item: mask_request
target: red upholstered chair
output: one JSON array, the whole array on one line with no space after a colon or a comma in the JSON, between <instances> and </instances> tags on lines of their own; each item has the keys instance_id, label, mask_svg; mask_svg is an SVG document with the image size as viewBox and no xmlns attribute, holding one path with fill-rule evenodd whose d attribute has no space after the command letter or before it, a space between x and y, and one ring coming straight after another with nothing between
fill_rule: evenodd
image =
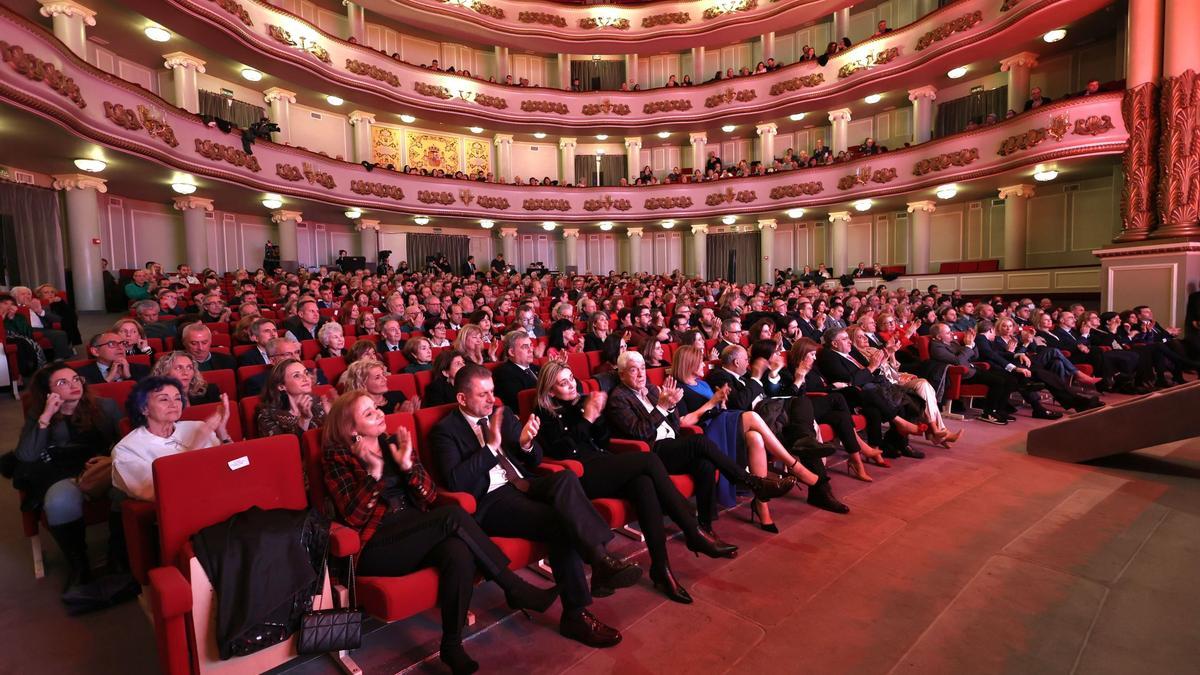
<instances>
[{"instance_id":1,"label":"red upholstered chair","mask_svg":"<svg viewBox=\"0 0 1200 675\"><path fill-rule=\"evenodd\" d=\"M666 367L661 367L659 368L650 368L646 370L647 381L657 387L660 387L664 384L666 376Z\"/></svg>"},{"instance_id":2,"label":"red upholstered chair","mask_svg":"<svg viewBox=\"0 0 1200 675\"><path fill-rule=\"evenodd\" d=\"M251 366L241 366L237 368L236 375L239 385L243 384L248 380L261 373L267 370L268 366L266 365L253 365Z\"/></svg>"},{"instance_id":3,"label":"red upholstered chair","mask_svg":"<svg viewBox=\"0 0 1200 675\"><path fill-rule=\"evenodd\" d=\"M147 338L147 343L156 355L160 355L168 349L162 338Z\"/></svg>"},{"instance_id":4,"label":"red upholstered chair","mask_svg":"<svg viewBox=\"0 0 1200 675\"><path fill-rule=\"evenodd\" d=\"M410 363L402 352L397 351L395 352L384 352L379 355L385 359L389 372L398 374Z\"/></svg>"},{"instance_id":5,"label":"red upholstered chair","mask_svg":"<svg viewBox=\"0 0 1200 675\"><path fill-rule=\"evenodd\" d=\"M589 362L589 358L584 352L567 352L566 362L568 366L577 380L586 380L590 378L591 374L591 368Z\"/></svg>"},{"instance_id":6,"label":"red upholstered chair","mask_svg":"<svg viewBox=\"0 0 1200 675\"><path fill-rule=\"evenodd\" d=\"M231 337L228 332L218 332L214 330L212 333L212 338L211 347L223 347L227 349L232 349L232 342ZM213 325L222 325L220 324L210 324Z\"/></svg>"},{"instance_id":7,"label":"red upholstered chair","mask_svg":"<svg viewBox=\"0 0 1200 675\"><path fill-rule=\"evenodd\" d=\"M588 377L591 377L591 373L595 371L595 369L599 367L601 363L601 352L597 350L595 351L591 351L583 352L583 355L587 358L588 370Z\"/></svg>"},{"instance_id":8,"label":"red upholstered chair","mask_svg":"<svg viewBox=\"0 0 1200 675\"><path fill-rule=\"evenodd\" d=\"M344 358L338 357L323 357L316 360L317 365L324 373L327 379L330 384L336 384L338 379L347 368L347 365Z\"/></svg>"},{"instance_id":9,"label":"red upholstered chair","mask_svg":"<svg viewBox=\"0 0 1200 675\"><path fill-rule=\"evenodd\" d=\"M246 345L234 345L232 348L232 356L237 360L244 354L256 349L256 345Z\"/></svg>"},{"instance_id":10,"label":"red upholstered chair","mask_svg":"<svg viewBox=\"0 0 1200 675\"><path fill-rule=\"evenodd\" d=\"M220 369L201 373L205 381L216 385L222 394L227 394L231 402L237 400L239 396L235 371L231 369Z\"/></svg>"},{"instance_id":11,"label":"red upholstered chair","mask_svg":"<svg viewBox=\"0 0 1200 675\"><path fill-rule=\"evenodd\" d=\"M301 358L304 360L311 360L316 359L320 351L320 344L315 340L305 340L301 342Z\"/></svg>"},{"instance_id":12,"label":"red upholstered chair","mask_svg":"<svg viewBox=\"0 0 1200 675\"><path fill-rule=\"evenodd\" d=\"M127 399L137 382L130 380L115 382L108 382L88 385L88 389L90 390L94 397L111 399L115 402L120 410L124 410Z\"/></svg>"},{"instance_id":13,"label":"red upholstered chair","mask_svg":"<svg viewBox=\"0 0 1200 675\"><path fill-rule=\"evenodd\" d=\"M519 418L522 422L526 421L531 414L536 405L537 389L532 388L518 392L518 409L517 413Z\"/></svg>"},{"instance_id":14,"label":"red upholstered chair","mask_svg":"<svg viewBox=\"0 0 1200 675\"><path fill-rule=\"evenodd\" d=\"M426 387L428 387L432 380L433 374L432 370L418 372L413 376L416 384L419 395L423 397Z\"/></svg>"},{"instance_id":15,"label":"red upholstered chair","mask_svg":"<svg viewBox=\"0 0 1200 675\"><path fill-rule=\"evenodd\" d=\"M256 413L256 409L260 399L259 395L242 398L239 402L239 406L241 411L241 416L244 433L247 438L253 438L257 437Z\"/></svg>"},{"instance_id":16,"label":"red upholstered chair","mask_svg":"<svg viewBox=\"0 0 1200 675\"><path fill-rule=\"evenodd\" d=\"M995 259L990 260L984 260L978 261L978 266L977 271L982 272L994 272L999 270L999 261Z\"/></svg>"},{"instance_id":17,"label":"red upholstered chair","mask_svg":"<svg viewBox=\"0 0 1200 675\"><path fill-rule=\"evenodd\" d=\"M419 395L414 375L410 373L404 374L393 374L388 376L388 391L401 391L406 398L410 399Z\"/></svg>"}]
</instances>

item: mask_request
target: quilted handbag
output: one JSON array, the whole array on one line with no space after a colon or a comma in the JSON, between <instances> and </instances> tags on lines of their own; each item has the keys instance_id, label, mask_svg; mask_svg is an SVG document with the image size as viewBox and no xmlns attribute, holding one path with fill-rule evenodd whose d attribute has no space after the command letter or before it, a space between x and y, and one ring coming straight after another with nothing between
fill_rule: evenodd
<instances>
[{"instance_id":1,"label":"quilted handbag","mask_svg":"<svg viewBox=\"0 0 1200 675\"><path fill-rule=\"evenodd\" d=\"M333 609L314 609L302 615L297 644L298 653L302 655L317 654L356 649L361 646L363 614L356 604L355 562L352 556L349 561L348 572L349 602L347 608Z\"/></svg>"}]
</instances>

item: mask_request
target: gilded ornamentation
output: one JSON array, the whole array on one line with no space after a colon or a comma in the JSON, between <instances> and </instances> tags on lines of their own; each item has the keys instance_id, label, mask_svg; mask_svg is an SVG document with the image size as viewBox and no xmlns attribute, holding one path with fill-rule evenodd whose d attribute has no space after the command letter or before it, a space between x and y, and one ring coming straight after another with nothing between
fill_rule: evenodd
<instances>
[{"instance_id":1,"label":"gilded ornamentation","mask_svg":"<svg viewBox=\"0 0 1200 675\"><path fill-rule=\"evenodd\" d=\"M371 162L383 166L399 166L403 164L400 145L400 130L386 125L371 125L372 141Z\"/></svg>"},{"instance_id":2,"label":"gilded ornamentation","mask_svg":"<svg viewBox=\"0 0 1200 675\"><path fill-rule=\"evenodd\" d=\"M771 189L769 195L771 199L775 199L792 198L802 196L812 196L820 193L824 190L822 181L811 182L777 186Z\"/></svg>"},{"instance_id":3,"label":"gilded ornamentation","mask_svg":"<svg viewBox=\"0 0 1200 675\"><path fill-rule=\"evenodd\" d=\"M1001 12L1006 12L1011 10L1015 8L1022 0L1004 0L1000 9Z\"/></svg>"},{"instance_id":4,"label":"gilded ornamentation","mask_svg":"<svg viewBox=\"0 0 1200 675\"><path fill-rule=\"evenodd\" d=\"M327 50L318 43L303 36L294 39L287 30L275 25L268 25L267 30L270 37L281 44L298 49L311 55L323 62L332 65L331 59Z\"/></svg>"},{"instance_id":5,"label":"gilded ornamentation","mask_svg":"<svg viewBox=\"0 0 1200 675\"><path fill-rule=\"evenodd\" d=\"M1051 124L1046 130L1049 136L1053 137L1057 141L1061 141L1067 134L1070 130L1071 126L1069 120L1069 116L1066 114L1052 116Z\"/></svg>"},{"instance_id":6,"label":"gilded ornamentation","mask_svg":"<svg viewBox=\"0 0 1200 675\"><path fill-rule=\"evenodd\" d=\"M346 59L346 66L347 70L355 74L367 76L378 81L384 82L395 87L401 87L400 78L395 73L383 69L377 66L352 59Z\"/></svg>"},{"instance_id":7,"label":"gilded ornamentation","mask_svg":"<svg viewBox=\"0 0 1200 675\"><path fill-rule=\"evenodd\" d=\"M31 80L45 82L51 89L70 100L81 109L87 105L83 98L79 87L72 78L68 77L54 65L25 52L23 48L0 40L0 51L4 62L9 64L17 73Z\"/></svg>"},{"instance_id":8,"label":"gilded ornamentation","mask_svg":"<svg viewBox=\"0 0 1200 675\"><path fill-rule=\"evenodd\" d=\"M1159 138L1159 87L1157 83L1147 82L1124 92L1122 103L1122 117L1129 132L1129 143L1121 158L1124 178L1121 200L1121 210L1123 233L1117 237L1118 241L1140 240L1145 239L1155 224L1156 217L1154 197L1158 171L1157 154Z\"/></svg>"},{"instance_id":9,"label":"gilded ornamentation","mask_svg":"<svg viewBox=\"0 0 1200 675\"><path fill-rule=\"evenodd\" d=\"M283 179L295 182L305 179L311 184L317 184L329 189L336 189L336 183L329 173L315 169L309 162L303 162L303 169L294 165L283 163L276 163L276 175Z\"/></svg>"},{"instance_id":10,"label":"gilded ornamentation","mask_svg":"<svg viewBox=\"0 0 1200 675\"><path fill-rule=\"evenodd\" d=\"M276 175L282 179L295 182L303 179L303 174L300 168L290 164L282 163L276 163Z\"/></svg>"},{"instance_id":11,"label":"gilded ornamentation","mask_svg":"<svg viewBox=\"0 0 1200 675\"><path fill-rule=\"evenodd\" d=\"M1048 136L1048 128L1034 128L1026 132L1006 138L1002 143L998 153L1001 156L1006 156L1016 152L1031 149L1046 140Z\"/></svg>"},{"instance_id":12,"label":"gilded ornamentation","mask_svg":"<svg viewBox=\"0 0 1200 675\"><path fill-rule=\"evenodd\" d=\"M1158 200L1160 230L1167 227L1176 229L1193 228L1200 219L1200 124L1195 123L1200 114L1200 84L1195 71L1189 69L1177 76L1163 78L1160 107L1162 124L1159 156L1160 160Z\"/></svg>"},{"instance_id":13,"label":"gilded ornamentation","mask_svg":"<svg viewBox=\"0 0 1200 675\"><path fill-rule=\"evenodd\" d=\"M527 211L560 211L565 212L570 210L570 204L568 200L564 199L525 199L522 204L522 208Z\"/></svg>"},{"instance_id":14,"label":"gilded ornamentation","mask_svg":"<svg viewBox=\"0 0 1200 675\"><path fill-rule=\"evenodd\" d=\"M503 197L483 196L479 196L477 199L477 204L480 208L506 210L510 208L510 205L507 199Z\"/></svg>"},{"instance_id":15,"label":"gilded ornamentation","mask_svg":"<svg viewBox=\"0 0 1200 675\"><path fill-rule=\"evenodd\" d=\"M631 111L629 106L625 104L614 104L606 99L602 102L598 104L585 104L581 109L582 114L589 116L604 114L628 115Z\"/></svg>"},{"instance_id":16,"label":"gilded ornamentation","mask_svg":"<svg viewBox=\"0 0 1200 675\"><path fill-rule=\"evenodd\" d=\"M476 0L468 2L460 2L456 1L455 4L466 7L478 13L501 20L505 19L505 13L503 9ZM441 0L447 2L450 0Z\"/></svg>"},{"instance_id":17,"label":"gilded ornamentation","mask_svg":"<svg viewBox=\"0 0 1200 675\"><path fill-rule=\"evenodd\" d=\"M225 11L235 16L246 26L253 26L253 23L247 10L238 3L233 0L215 0L213 1Z\"/></svg>"},{"instance_id":18,"label":"gilded ornamentation","mask_svg":"<svg viewBox=\"0 0 1200 675\"><path fill-rule=\"evenodd\" d=\"M705 101L705 106L709 108L715 107L735 101L742 102L747 102L755 99L757 95L754 89L735 90L731 87L725 90L724 92L707 97Z\"/></svg>"},{"instance_id":19,"label":"gilded ornamentation","mask_svg":"<svg viewBox=\"0 0 1200 675\"><path fill-rule=\"evenodd\" d=\"M475 176L480 173L486 174L489 170L490 156L490 145L480 140L468 140L466 143L466 172L471 176Z\"/></svg>"},{"instance_id":20,"label":"gilded ornamentation","mask_svg":"<svg viewBox=\"0 0 1200 675\"><path fill-rule=\"evenodd\" d=\"M795 91L820 85L824 82L824 77L823 73L813 73L807 75L796 77L773 84L769 91L770 95L775 96L788 92Z\"/></svg>"},{"instance_id":21,"label":"gilded ornamentation","mask_svg":"<svg viewBox=\"0 0 1200 675\"><path fill-rule=\"evenodd\" d=\"M177 147L179 143L171 126L165 122L154 118L149 108L143 105L138 105L138 113L119 104L104 102L105 116L112 121L123 128L134 131L144 129L153 137L159 139L171 147Z\"/></svg>"},{"instance_id":22,"label":"gilded ornamentation","mask_svg":"<svg viewBox=\"0 0 1200 675\"><path fill-rule=\"evenodd\" d=\"M931 46L936 42L946 39L958 32L966 31L983 21L982 10L978 10L972 13L963 15L954 20L941 25L925 34L917 41L916 50L921 51Z\"/></svg>"},{"instance_id":23,"label":"gilded ornamentation","mask_svg":"<svg viewBox=\"0 0 1200 675\"><path fill-rule=\"evenodd\" d=\"M476 104L486 107L490 107L495 109L502 110L507 109L508 105L506 99L496 96L479 93L474 95L473 99Z\"/></svg>"},{"instance_id":24,"label":"gilded ornamentation","mask_svg":"<svg viewBox=\"0 0 1200 675\"><path fill-rule=\"evenodd\" d=\"M568 27L565 17L544 12L520 11L518 15L518 21L522 23L550 25L562 28Z\"/></svg>"},{"instance_id":25,"label":"gilded ornamentation","mask_svg":"<svg viewBox=\"0 0 1200 675\"><path fill-rule=\"evenodd\" d=\"M455 137L412 131L406 131L406 142L407 152L405 164L413 168L424 169L432 173L439 169L450 175L459 170L459 139Z\"/></svg>"},{"instance_id":26,"label":"gilded ornamentation","mask_svg":"<svg viewBox=\"0 0 1200 675\"><path fill-rule=\"evenodd\" d=\"M414 82L413 85L416 92L421 95L447 100L454 97L448 88L444 86L430 84L419 82Z\"/></svg>"},{"instance_id":27,"label":"gilded ornamentation","mask_svg":"<svg viewBox=\"0 0 1200 675\"><path fill-rule=\"evenodd\" d=\"M651 28L662 25L679 24L685 24L690 22L690 13L686 12L671 12L667 13L659 14L643 17L642 22L642 28Z\"/></svg>"},{"instance_id":28,"label":"gilded ornamentation","mask_svg":"<svg viewBox=\"0 0 1200 675\"><path fill-rule=\"evenodd\" d=\"M613 199L610 195L606 195L601 199L589 199L584 201L584 209L590 212L615 209L619 211L628 211L633 207L628 199Z\"/></svg>"},{"instance_id":29,"label":"gilded ornamentation","mask_svg":"<svg viewBox=\"0 0 1200 675\"><path fill-rule=\"evenodd\" d=\"M216 161L224 161L238 167L244 167L256 172L262 171L257 158L244 152L240 149L230 146L218 144L211 141L200 139L195 139L195 151L205 158Z\"/></svg>"},{"instance_id":30,"label":"gilded ornamentation","mask_svg":"<svg viewBox=\"0 0 1200 675\"><path fill-rule=\"evenodd\" d=\"M417 198L419 202L426 204L433 204L450 205L455 203L455 197L450 191L437 191L419 190Z\"/></svg>"},{"instance_id":31,"label":"gilded ornamentation","mask_svg":"<svg viewBox=\"0 0 1200 675\"><path fill-rule=\"evenodd\" d=\"M954 167L961 167L972 163L979 158L978 148L970 148L949 153L945 153L934 157L921 160L914 164L913 175L920 176Z\"/></svg>"},{"instance_id":32,"label":"gilded ornamentation","mask_svg":"<svg viewBox=\"0 0 1200 675\"><path fill-rule=\"evenodd\" d=\"M899 47L893 47L874 53L869 53L856 61L844 64L838 71L838 78L845 78L850 76L861 70L888 63L898 57L899 53Z\"/></svg>"},{"instance_id":33,"label":"gilded ornamentation","mask_svg":"<svg viewBox=\"0 0 1200 675\"><path fill-rule=\"evenodd\" d=\"M475 199L474 193L469 189L459 189L459 198L462 203L469 206Z\"/></svg>"},{"instance_id":34,"label":"gilded ornamentation","mask_svg":"<svg viewBox=\"0 0 1200 675\"><path fill-rule=\"evenodd\" d=\"M838 181L837 186L839 190L845 190L871 182L883 184L895 179L898 175L896 169L891 167L872 171L870 166L858 168L854 174L844 176Z\"/></svg>"},{"instance_id":35,"label":"gilded ornamentation","mask_svg":"<svg viewBox=\"0 0 1200 675\"><path fill-rule=\"evenodd\" d=\"M719 206L724 204L736 202L743 203L751 203L757 199L755 191L751 190L734 191L732 188L726 188L723 192L713 193L706 196L705 203L709 206Z\"/></svg>"},{"instance_id":36,"label":"gilded ornamentation","mask_svg":"<svg viewBox=\"0 0 1200 675\"><path fill-rule=\"evenodd\" d=\"M522 111L529 112L535 112L554 113L564 115L569 114L569 108L564 102L524 100L521 104Z\"/></svg>"},{"instance_id":37,"label":"gilded ornamentation","mask_svg":"<svg viewBox=\"0 0 1200 675\"><path fill-rule=\"evenodd\" d=\"M1075 121L1072 133L1076 135L1085 135L1096 136L1107 132L1115 128L1109 115L1093 115L1083 119L1079 119Z\"/></svg>"},{"instance_id":38,"label":"gilded ornamentation","mask_svg":"<svg viewBox=\"0 0 1200 675\"><path fill-rule=\"evenodd\" d=\"M628 30L631 24L627 18L604 20L594 17L580 18L578 24L581 29L589 30L600 28L610 28L618 30Z\"/></svg>"},{"instance_id":39,"label":"gilded ornamentation","mask_svg":"<svg viewBox=\"0 0 1200 675\"><path fill-rule=\"evenodd\" d=\"M743 0L735 6L724 8L717 6L711 7L705 10L702 16L704 20L708 20L716 18L725 14L729 14L751 10L758 6L758 0Z\"/></svg>"},{"instance_id":40,"label":"gilded ornamentation","mask_svg":"<svg viewBox=\"0 0 1200 675\"><path fill-rule=\"evenodd\" d=\"M646 103L643 108L644 114L653 114L662 112L681 111L691 110L692 106L691 100L686 99L675 99L671 100L665 100Z\"/></svg>"},{"instance_id":41,"label":"gilded ornamentation","mask_svg":"<svg viewBox=\"0 0 1200 675\"><path fill-rule=\"evenodd\" d=\"M399 201L404 199L404 193L400 187L388 185L381 183L358 180L352 180L350 186L351 191L357 194L388 198Z\"/></svg>"},{"instance_id":42,"label":"gilded ornamentation","mask_svg":"<svg viewBox=\"0 0 1200 675\"><path fill-rule=\"evenodd\" d=\"M683 208L690 208L693 204L692 198L688 196L682 196L678 197L659 197L647 198L644 203L644 208L648 210L653 210Z\"/></svg>"}]
</instances>

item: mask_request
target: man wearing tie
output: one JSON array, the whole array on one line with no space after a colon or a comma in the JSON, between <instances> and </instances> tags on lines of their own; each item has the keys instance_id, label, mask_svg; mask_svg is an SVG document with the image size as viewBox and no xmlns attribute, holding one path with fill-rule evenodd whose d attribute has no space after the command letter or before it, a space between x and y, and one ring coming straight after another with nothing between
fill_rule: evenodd
<instances>
[{"instance_id":1,"label":"man wearing tie","mask_svg":"<svg viewBox=\"0 0 1200 675\"><path fill-rule=\"evenodd\" d=\"M549 559L563 603L560 634L592 647L612 647L622 640L618 630L604 624L587 610L594 593L602 595L635 584L641 575L641 569L609 554L604 546L613 536L608 524L597 514L571 470L539 475L534 472L542 460L542 450L535 440L541 422L535 415L522 427L513 413L496 402L492 373L482 366L468 363L455 376L457 409L442 419L429 434L433 456L448 489L469 493L477 499L476 519L489 536L528 538L549 545ZM582 562L592 564L592 587L588 588Z\"/></svg>"},{"instance_id":2,"label":"man wearing tie","mask_svg":"<svg viewBox=\"0 0 1200 675\"><path fill-rule=\"evenodd\" d=\"M502 347L506 360L494 370L496 396L511 410L515 412L519 410L518 402L519 394L523 390L536 388L540 369L532 363L534 357L531 339L525 331L518 329L505 334L502 341Z\"/></svg>"},{"instance_id":3,"label":"man wearing tie","mask_svg":"<svg viewBox=\"0 0 1200 675\"><path fill-rule=\"evenodd\" d=\"M381 353L397 351L401 351L404 343L404 338L399 318L395 315L389 315L380 321L380 332L382 337L377 344L377 352Z\"/></svg>"},{"instance_id":4,"label":"man wearing tie","mask_svg":"<svg viewBox=\"0 0 1200 675\"><path fill-rule=\"evenodd\" d=\"M125 345L117 334L108 332L98 334L91 339L88 349L95 361L77 369L77 373L89 384L96 384L129 380L138 380L149 375L150 370L147 366L129 363L126 357Z\"/></svg>"}]
</instances>

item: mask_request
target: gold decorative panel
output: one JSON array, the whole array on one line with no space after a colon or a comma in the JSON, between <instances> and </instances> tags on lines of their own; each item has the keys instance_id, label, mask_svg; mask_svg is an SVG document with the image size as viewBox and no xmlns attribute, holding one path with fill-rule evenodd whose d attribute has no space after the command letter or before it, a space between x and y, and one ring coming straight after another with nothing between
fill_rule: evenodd
<instances>
[{"instance_id":1,"label":"gold decorative panel","mask_svg":"<svg viewBox=\"0 0 1200 675\"><path fill-rule=\"evenodd\" d=\"M402 158L400 129L383 125L372 125L372 143L371 162L381 165L393 164L397 170L402 168L403 163Z\"/></svg>"},{"instance_id":2,"label":"gold decorative panel","mask_svg":"<svg viewBox=\"0 0 1200 675\"><path fill-rule=\"evenodd\" d=\"M490 150L488 142L477 140L471 140L466 143L466 173L473 178L478 172L488 173L490 169Z\"/></svg>"},{"instance_id":3,"label":"gold decorative panel","mask_svg":"<svg viewBox=\"0 0 1200 675\"><path fill-rule=\"evenodd\" d=\"M406 131L406 164L417 169L424 169L431 172L440 169L448 174L452 174L459 170L460 152L460 139L448 136L410 131Z\"/></svg>"}]
</instances>

